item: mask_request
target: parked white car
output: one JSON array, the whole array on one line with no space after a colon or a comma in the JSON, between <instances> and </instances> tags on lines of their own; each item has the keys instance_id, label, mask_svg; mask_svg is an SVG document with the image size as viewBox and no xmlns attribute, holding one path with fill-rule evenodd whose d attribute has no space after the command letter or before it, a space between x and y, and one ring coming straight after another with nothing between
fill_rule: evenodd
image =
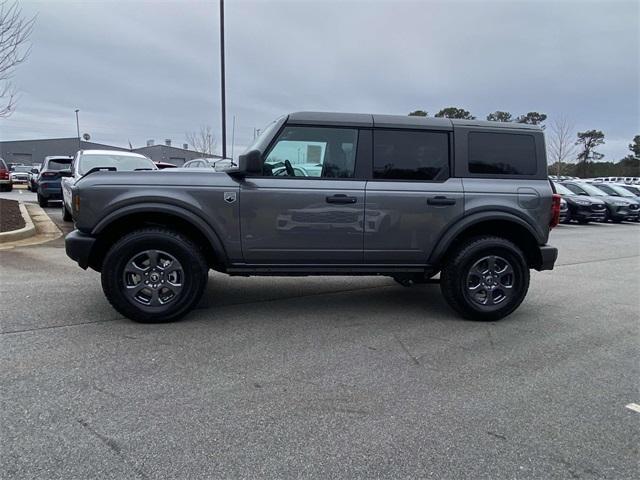
<instances>
[{"instance_id":1,"label":"parked white car","mask_svg":"<svg viewBox=\"0 0 640 480\"><path fill-rule=\"evenodd\" d=\"M26 184L28 180L29 173L33 166L25 165L15 165L12 170L10 174L11 179L14 184Z\"/></svg>"},{"instance_id":2,"label":"parked white car","mask_svg":"<svg viewBox=\"0 0 640 480\"><path fill-rule=\"evenodd\" d=\"M81 150L76 153L71 165L71 175L62 179L62 194L63 198L62 207L63 221L72 221L72 207L71 203L72 199L72 187L78 180L93 170L100 169L120 171L155 170L159 170L154 162L146 156L136 153L125 151L103 150Z\"/></svg>"}]
</instances>

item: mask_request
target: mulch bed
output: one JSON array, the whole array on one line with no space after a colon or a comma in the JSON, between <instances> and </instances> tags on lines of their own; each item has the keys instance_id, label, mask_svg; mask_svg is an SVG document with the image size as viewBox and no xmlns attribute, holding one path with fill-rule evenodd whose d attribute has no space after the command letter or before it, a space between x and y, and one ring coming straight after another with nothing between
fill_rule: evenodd
<instances>
[{"instance_id":1,"label":"mulch bed","mask_svg":"<svg viewBox=\"0 0 640 480\"><path fill-rule=\"evenodd\" d=\"M18 202L13 200L0 199L0 232L5 232L19 229L24 227L25 223L20 211Z\"/></svg>"}]
</instances>

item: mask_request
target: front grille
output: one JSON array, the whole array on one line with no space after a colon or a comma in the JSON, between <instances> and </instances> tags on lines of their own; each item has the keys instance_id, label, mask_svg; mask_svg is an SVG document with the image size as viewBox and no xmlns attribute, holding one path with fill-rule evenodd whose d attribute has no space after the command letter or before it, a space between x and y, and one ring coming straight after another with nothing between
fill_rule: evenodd
<instances>
[{"instance_id":1,"label":"front grille","mask_svg":"<svg viewBox=\"0 0 640 480\"><path fill-rule=\"evenodd\" d=\"M596 211L594 212L600 211L604 211L606 207L605 206L604 204L592 204L591 207L592 211Z\"/></svg>"}]
</instances>

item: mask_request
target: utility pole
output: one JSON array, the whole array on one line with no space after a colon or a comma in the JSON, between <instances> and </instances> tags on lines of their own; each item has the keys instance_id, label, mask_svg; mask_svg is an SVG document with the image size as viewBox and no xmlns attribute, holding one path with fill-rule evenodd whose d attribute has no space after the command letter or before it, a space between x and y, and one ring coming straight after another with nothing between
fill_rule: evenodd
<instances>
[{"instance_id":1,"label":"utility pole","mask_svg":"<svg viewBox=\"0 0 640 480\"><path fill-rule=\"evenodd\" d=\"M79 151L81 148L81 142L79 124L79 109L75 109L76 120L77 128L78 149Z\"/></svg>"},{"instance_id":2,"label":"utility pole","mask_svg":"<svg viewBox=\"0 0 640 480\"><path fill-rule=\"evenodd\" d=\"M225 83L225 60L224 37L224 0L220 0L220 51L221 73L221 97L222 131L222 157L227 159L226 152L226 116Z\"/></svg>"},{"instance_id":3,"label":"utility pole","mask_svg":"<svg viewBox=\"0 0 640 480\"><path fill-rule=\"evenodd\" d=\"M235 131L236 117L234 114L233 118L232 131L232 136L231 155L231 163L233 166L234 162L233 160L234 156L234 151L235 135Z\"/></svg>"}]
</instances>

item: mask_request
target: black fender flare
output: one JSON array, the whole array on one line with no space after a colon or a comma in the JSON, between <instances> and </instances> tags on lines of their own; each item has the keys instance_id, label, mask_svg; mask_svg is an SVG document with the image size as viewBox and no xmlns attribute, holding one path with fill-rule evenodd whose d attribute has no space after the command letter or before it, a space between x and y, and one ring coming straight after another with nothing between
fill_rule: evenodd
<instances>
[{"instance_id":1,"label":"black fender flare","mask_svg":"<svg viewBox=\"0 0 640 480\"><path fill-rule=\"evenodd\" d=\"M152 202L144 202L121 207L102 218L94 227L90 235L97 236L106 229L114 222L129 215L144 213L163 213L177 217L190 224L199 231L209 242L221 262L225 265L229 265L229 259L225 248L216 231L201 217L193 212L179 206L168 204Z\"/></svg>"},{"instance_id":2,"label":"black fender flare","mask_svg":"<svg viewBox=\"0 0 640 480\"><path fill-rule=\"evenodd\" d=\"M429 258L429 265L438 265L448 249L457 237L469 228L484 222L497 220L510 222L522 227L529 233L538 245L545 243L543 240L542 233L537 231L536 228L524 219L517 215L506 211L482 211L473 213L462 218L446 230L439 240L432 252Z\"/></svg>"}]
</instances>

